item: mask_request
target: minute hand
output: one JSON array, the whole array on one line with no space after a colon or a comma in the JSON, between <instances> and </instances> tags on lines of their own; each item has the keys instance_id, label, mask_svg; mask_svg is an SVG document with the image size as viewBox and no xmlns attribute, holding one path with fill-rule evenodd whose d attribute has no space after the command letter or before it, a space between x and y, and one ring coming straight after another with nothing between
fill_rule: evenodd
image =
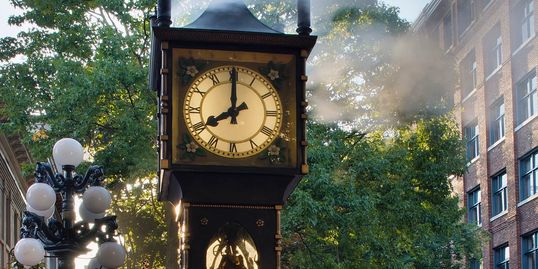
<instances>
[{"instance_id":1,"label":"minute hand","mask_svg":"<svg viewBox=\"0 0 538 269\"><path fill-rule=\"evenodd\" d=\"M236 108L237 98L237 72L235 68L234 66L230 72L232 84L231 91L231 98L230 96L231 105L230 110L231 124L237 124L237 118L236 120L237 114Z\"/></svg>"}]
</instances>

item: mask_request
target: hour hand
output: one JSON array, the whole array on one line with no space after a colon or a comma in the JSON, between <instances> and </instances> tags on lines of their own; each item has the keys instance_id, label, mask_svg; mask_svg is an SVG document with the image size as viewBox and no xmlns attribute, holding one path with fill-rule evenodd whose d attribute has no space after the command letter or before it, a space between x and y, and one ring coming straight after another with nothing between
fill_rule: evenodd
<instances>
[{"instance_id":1,"label":"hour hand","mask_svg":"<svg viewBox=\"0 0 538 269\"><path fill-rule=\"evenodd\" d=\"M231 107L228 109L228 113L231 118L231 124L237 124L237 117L240 111L248 109L248 107L245 102L242 102L237 108Z\"/></svg>"},{"instance_id":2,"label":"hour hand","mask_svg":"<svg viewBox=\"0 0 538 269\"><path fill-rule=\"evenodd\" d=\"M214 127L218 126L218 122L221 120L225 119L229 117L229 113L228 112L224 112L222 113L216 117L214 116L209 116L206 122L206 125Z\"/></svg>"}]
</instances>

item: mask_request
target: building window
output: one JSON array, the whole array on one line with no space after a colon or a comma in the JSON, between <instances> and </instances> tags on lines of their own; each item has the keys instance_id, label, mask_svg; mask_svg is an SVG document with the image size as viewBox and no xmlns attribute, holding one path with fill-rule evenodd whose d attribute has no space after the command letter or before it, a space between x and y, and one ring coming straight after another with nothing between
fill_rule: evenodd
<instances>
[{"instance_id":1,"label":"building window","mask_svg":"<svg viewBox=\"0 0 538 269\"><path fill-rule=\"evenodd\" d=\"M471 161L479 156L479 139L478 134L479 136L478 124L476 120L464 127L464 134L466 142L466 153L467 161Z\"/></svg>"},{"instance_id":2,"label":"building window","mask_svg":"<svg viewBox=\"0 0 538 269\"><path fill-rule=\"evenodd\" d=\"M500 26L497 24L486 36L485 42L484 46L486 55L485 64L486 74L490 75L498 68L502 65L503 58L502 51L502 39L500 30Z\"/></svg>"},{"instance_id":3,"label":"building window","mask_svg":"<svg viewBox=\"0 0 538 269\"><path fill-rule=\"evenodd\" d=\"M536 178L538 170L537 161L538 163L538 152L533 152L532 154L522 159L520 163L520 173L521 177L520 182L520 199L523 200L535 194L536 192Z\"/></svg>"},{"instance_id":4,"label":"building window","mask_svg":"<svg viewBox=\"0 0 538 269\"><path fill-rule=\"evenodd\" d=\"M461 84L463 96L464 97L468 96L477 86L477 66L474 49L470 51L460 64L461 80Z\"/></svg>"},{"instance_id":5,"label":"building window","mask_svg":"<svg viewBox=\"0 0 538 269\"><path fill-rule=\"evenodd\" d=\"M451 47L453 43L452 26L452 15L450 11L444 18L443 21L443 35L444 45L444 49L447 50Z\"/></svg>"},{"instance_id":6,"label":"building window","mask_svg":"<svg viewBox=\"0 0 538 269\"><path fill-rule=\"evenodd\" d=\"M519 21L518 29L520 36L518 45L520 45L527 41L530 38L534 36L534 5L532 0L524 0L517 8L517 15L515 16Z\"/></svg>"},{"instance_id":7,"label":"building window","mask_svg":"<svg viewBox=\"0 0 538 269\"><path fill-rule=\"evenodd\" d=\"M480 260L476 259L471 259L469 262L469 269L482 269L482 264Z\"/></svg>"},{"instance_id":8,"label":"building window","mask_svg":"<svg viewBox=\"0 0 538 269\"><path fill-rule=\"evenodd\" d=\"M0 189L0 220L4 220L5 219L4 208L5 208L4 204L5 202L4 191L1 187ZM5 225L4 221L0 221L0 241L1 241L5 240L4 233Z\"/></svg>"},{"instance_id":9,"label":"building window","mask_svg":"<svg viewBox=\"0 0 538 269\"><path fill-rule=\"evenodd\" d=\"M494 249L494 269L509 269L509 246L507 245L503 245L505 246L498 247Z\"/></svg>"},{"instance_id":10,"label":"building window","mask_svg":"<svg viewBox=\"0 0 538 269\"><path fill-rule=\"evenodd\" d=\"M523 256L522 261L523 269L536 269L538 266L537 260L538 256L538 232L535 232L531 234L523 237L522 243L523 245Z\"/></svg>"},{"instance_id":11,"label":"building window","mask_svg":"<svg viewBox=\"0 0 538 269\"><path fill-rule=\"evenodd\" d=\"M10 215L11 207L11 202L8 196L4 204L5 211L4 212L5 220L4 225L4 239L7 246L11 246L10 237L10 228L11 220L10 222L11 213Z\"/></svg>"},{"instance_id":12,"label":"building window","mask_svg":"<svg viewBox=\"0 0 538 269\"><path fill-rule=\"evenodd\" d=\"M20 218L18 212L17 213L15 209L12 209L13 214L12 217L12 221L13 223L12 227L12 231L11 236L12 234L12 239L11 241L13 245L17 242L19 238L20 226Z\"/></svg>"},{"instance_id":13,"label":"building window","mask_svg":"<svg viewBox=\"0 0 538 269\"><path fill-rule=\"evenodd\" d=\"M469 26L471 23L473 19L473 8L472 1L470 0L461 0L459 1L458 2L458 31L459 35L462 35Z\"/></svg>"},{"instance_id":14,"label":"building window","mask_svg":"<svg viewBox=\"0 0 538 269\"><path fill-rule=\"evenodd\" d=\"M517 107L517 121L519 125L532 116L535 115L538 107L537 88L536 74L534 70L533 70L521 80L518 83L516 87Z\"/></svg>"},{"instance_id":15,"label":"building window","mask_svg":"<svg viewBox=\"0 0 538 269\"><path fill-rule=\"evenodd\" d=\"M491 106L490 111L490 127L489 131L490 137L489 144L490 146L501 139L505 137L505 130L504 132L505 122L504 118L505 112L505 107L503 97L497 101Z\"/></svg>"},{"instance_id":16,"label":"building window","mask_svg":"<svg viewBox=\"0 0 538 269\"><path fill-rule=\"evenodd\" d=\"M480 226L481 224L481 193L480 188L476 188L468 193L468 222L470 223L474 223Z\"/></svg>"},{"instance_id":17,"label":"building window","mask_svg":"<svg viewBox=\"0 0 538 269\"><path fill-rule=\"evenodd\" d=\"M492 215L494 216L507 210L507 177L506 172L502 172L502 173L497 175L492 178Z\"/></svg>"}]
</instances>

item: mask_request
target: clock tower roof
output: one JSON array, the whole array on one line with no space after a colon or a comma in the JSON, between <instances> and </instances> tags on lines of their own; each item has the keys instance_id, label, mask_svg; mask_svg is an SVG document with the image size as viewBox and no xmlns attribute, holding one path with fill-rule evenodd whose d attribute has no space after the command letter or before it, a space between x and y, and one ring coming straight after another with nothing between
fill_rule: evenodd
<instances>
[{"instance_id":1,"label":"clock tower roof","mask_svg":"<svg viewBox=\"0 0 538 269\"><path fill-rule=\"evenodd\" d=\"M203 14L190 24L183 27L184 28L228 31L251 32L282 34L282 33L273 29L259 21L249 10L242 0L213 0Z\"/></svg>"}]
</instances>

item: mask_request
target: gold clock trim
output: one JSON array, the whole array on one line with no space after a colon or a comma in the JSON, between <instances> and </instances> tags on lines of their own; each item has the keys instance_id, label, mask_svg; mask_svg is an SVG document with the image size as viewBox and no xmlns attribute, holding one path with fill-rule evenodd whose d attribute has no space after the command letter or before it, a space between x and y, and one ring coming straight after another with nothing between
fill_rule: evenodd
<instances>
[{"instance_id":1,"label":"gold clock trim","mask_svg":"<svg viewBox=\"0 0 538 269\"><path fill-rule=\"evenodd\" d=\"M194 79L187 89L182 108L185 124L189 133L199 145L210 152L222 157L233 159L244 158L250 157L260 153L271 145L280 134L282 126L283 110L282 104L278 93L274 86L261 74L253 70L243 66L227 65L223 65L208 70ZM275 122L271 129L270 135L263 133L267 138L259 145L254 143L255 147L245 151L237 152L226 151L211 146L209 142L199 136L202 131L198 132L194 127L197 123L193 123L189 110L191 107L191 100L197 91L198 86L212 75L221 72L231 71L235 67L238 73L245 73L252 77L253 81L258 81L262 83L264 88L268 90L275 104L276 113ZM242 140L232 141L216 134L207 127L207 120L201 117L201 122L205 126L204 129L213 137L219 140L228 143L231 148L232 144L252 143L254 138L260 135L264 128L269 128L265 125L268 115L263 115L263 120L259 128L250 136ZM263 95L250 84L238 80L236 85L241 85L249 89L256 94L263 106L264 113L267 113L267 105L263 98L267 93ZM202 115L202 106L209 92L218 87L224 84L231 84L229 80L215 83L205 91L199 103L200 115Z\"/></svg>"}]
</instances>

